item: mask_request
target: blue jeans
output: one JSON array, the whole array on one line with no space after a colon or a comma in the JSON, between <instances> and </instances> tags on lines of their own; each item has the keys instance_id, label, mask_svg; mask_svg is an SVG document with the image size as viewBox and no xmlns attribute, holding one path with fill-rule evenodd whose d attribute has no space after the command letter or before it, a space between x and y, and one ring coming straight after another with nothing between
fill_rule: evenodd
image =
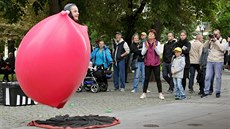
<instances>
[{"instance_id":1,"label":"blue jeans","mask_svg":"<svg viewBox=\"0 0 230 129\"><path fill-rule=\"evenodd\" d=\"M206 68L202 68L201 71L201 80L199 84L200 86L200 91L203 95L204 94L205 82L206 72ZM213 92L213 88L214 78L215 73L214 73L211 79L210 87L209 92L212 93Z\"/></svg>"},{"instance_id":2,"label":"blue jeans","mask_svg":"<svg viewBox=\"0 0 230 129\"><path fill-rule=\"evenodd\" d=\"M205 85L204 92L205 94L209 94L211 82L212 79L214 74L215 74L216 82L216 93L221 93L221 83L222 71L224 63L225 62L208 62L207 65L206 70Z\"/></svg>"},{"instance_id":3,"label":"blue jeans","mask_svg":"<svg viewBox=\"0 0 230 129\"><path fill-rule=\"evenodd\" d=\"M125 60L124 59L118 62L116 63L118 64L114 64L114 77L113 75L114 79L114 85L115 89L119 89L119 78L120 80L120 84L121 82L120 88L125 88Z\"/></svg>"},{"instance_id":4,"label":"blue jeans","mask_svg":"<svg viewBox=\"0 0 230 129\"><path fill-rule=\"evenodd\" d=\"M172 64L168 63L163 62L162 65L162 71L163 77L168 84L169 84L169 90L173 91L174 86L171 72L171 65Z\"/></svg>"},{"instance_id":5,"label":"blue jeans","mask_svg":"<svg viewBox=\"0 0 230 129\"><path fill-rule=\"evenodd\" d=\"M183 89L182 83L182 79L178 78L173 78L174 85L174 89L175 97L178 98L184 98L185 96L184 87Z\"/></svg>"},{"instance_id":6,"label":"blue jeans","mask_svg":"<svg viewBox=\"0 0 230 129\"><path fill-rule=\"evenodd\" d=\"M135 71L133 84L133 88L136 92L138 90L138 86L140 74L141 74L142 80L142 89L144 85L145 75L145 67L144 62L138 62L138 67Z\"/></svg>"}]
</instances>

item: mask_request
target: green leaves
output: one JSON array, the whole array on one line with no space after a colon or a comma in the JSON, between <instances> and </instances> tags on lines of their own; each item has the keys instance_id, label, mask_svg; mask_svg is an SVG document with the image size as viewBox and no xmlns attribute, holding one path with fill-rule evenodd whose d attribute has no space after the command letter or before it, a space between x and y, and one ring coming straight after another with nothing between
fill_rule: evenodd
<instances>
[{"instance_id":1,"label":"green leaves","mask_svg":"<svg viewBox=\"0 0 230 129\"><path fill-rule=\"evenodd\" d=\"M218 4L218 11L216 11L216 17L215 17L216 19L212 21L212 27L215 29L220 29L221 33L224 38L228 36L230 34L229 29L230 31L230 23L229 25L230 17L230 1L226 1L222 0L224 1L219 1Z\"/></svg>"},{"instance_id":2,"label":"green leaves","mask_svg":"<svg viewBox=\"0 0 230 129\"><path fill-rule=\"evenodd\" d=\"M89 23L89 31L92 39L94 40L101 36L105 34L108 40L114 37L114 32L118 30L123 31L124 37L130 43L132 35L136 32L146 31L151 28L155 28L158 32L158 38L165 29L178 33L180 30L184 29L191 33L195 28L198 22L207 21L212 23L213 27L218 28L229 30L229 19L230 5L228 0L156 0L35 0L31 1L25 0L0 0L0 14L9 24L16 23L24 24L30 26L34 25L35 23L51 14L56 12L63 8L65 4L70 2L74 3L78 6L80 14L79 17L80 23L88 25Z\"/></svg>"},{"instance_id":3,"label":"green leaves","mask_svg":"<svg viewBox=\"0 0 230 129\"><path fill-rule=\"evenodd\" d=\"M4 16L2 17L6 19L7 19L8 23L10 23L10 24L18 22L24 14L23 8L26 6L24 5L28 2L25 0L18 0L15 2L11 0L2 0L0 3L0 9L2 12L0 15Z\"/></svg>"}]
</instances>

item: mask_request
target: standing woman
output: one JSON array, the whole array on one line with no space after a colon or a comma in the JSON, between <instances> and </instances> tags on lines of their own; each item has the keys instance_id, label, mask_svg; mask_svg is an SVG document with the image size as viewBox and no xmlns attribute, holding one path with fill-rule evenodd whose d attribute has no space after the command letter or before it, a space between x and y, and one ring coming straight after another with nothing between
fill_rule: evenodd
<instances>
[{"instance_id":1,"label":"standing woman","mask_svg":"<svg viewBox=\"0 0 230 129\"><path fill-rule=\"evenodd\" d=\"M182 81L182 85L185 91L186 83L186 78L189 78L190 62L189 52L191 48L191 44L188 40L187 38L187 34L186 31L182 30L180 33L180 38L178 42L176 43L175 47L180 47L182 50L182 54L185 58L185 61L186 65L185 63L184 73Z\"/></svg>"},{"instance_id":2,"label":"standing woman","mask_svg":"<svg viewBox=\"0 0 230 129\"><path fill-rule=\"evenodd\" d=\"M156 32L154 29L150 29L148 32L148 39L144 44L143 42L142 55L145 55L144 63L145 65L145 79L144 84L143 93L140 97L141 99L146 98L146 95L148 87L150 76L153 71L157 84L158 91L159 95L159 98L163 100L164 98L163 94L162 93L162 86L160 76L160 61L161 47L160 42L156 40Z\"/></svg>"},{"instance_id":3,"label":"standing woman","mask_svg":"<svg viewBox=\"0 0 230 129\"><path fill-rule=\"evenodd\" d=\"M133 53L133 60L137 59L137 69L135 69L134 77L133 86L133 90L130 92L136 93L138 90L138 86L140 74L141 74L142 80L142 87L144 86L145 74L144 56L141 54L142 48L142 42L141 44L139 40L139 36L138 34L134 34L132 39L132 43L130 47L131 53Z\"/></svg>"}]
</instances>

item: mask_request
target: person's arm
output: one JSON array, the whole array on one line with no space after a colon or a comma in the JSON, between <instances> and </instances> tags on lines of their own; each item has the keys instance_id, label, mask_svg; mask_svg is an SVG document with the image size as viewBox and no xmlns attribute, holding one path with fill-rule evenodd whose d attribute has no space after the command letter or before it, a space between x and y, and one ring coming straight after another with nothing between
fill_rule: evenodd
<instances>
[{"instance_id":1,"label":"person's arm","mask_svg":"<svg viewBox=\"0 0 230 129\"><path fill-rule=\"evenodd\" d=\"M183 46L182 49L182 53L186 55L188 55L190 51L191 47L191 43L189 42Z\"/></svg>"},{"instance_id":2,"label":"person's arm","mask_svg":"<svg viewBox=\"0 0 230 129\"><path fill-rule=\"evenodd\" d=\"M163 58L162 56L163 60L165 56L165 48L167 44L168 43L164 44L163 51Z\"/></svg>"},{"instance_id":3,"label":"person's arm","mask_svg":"<svg viewBox=\"0 0 230 129\"><path fill-rule=\"evenodd\" d=\"M108 49L107 48L105 52L106 56L106 59L108 64L111 64L113 61L110 50Z\"/></svg>"},{"instance_id":4,"label":"person's arm","mask_svg":"<svg viewBox=\"0 0 230 129\"><path fill-rule=\"evenodd\" d=\"M199 57L201 57L203 49L203 44L201 44L199 48Z\"/></svg>"},{"instance_id":5,"label":"person's arm","mask_svg":"<svg viewBox=\"0 0 230 129\"><path fill-rule=\"evenodd\" d=\"M137 55L141 56L141 50L140 50L135 46L137 45L131 44L130 49L131 53L137 54Z\"/></svg>"},{"instance_id":6,"label":"person's arm","mask_svg":"<svg viewBox=\"0 0 230 129\"><path fill-rule=\"evenodd\" d=\"M209 48L211 43L211 40L208 40L204 43L203 47L205 48Z\"/></svg>"},{"instance_id":7,"label":"person's arm","mask_svg":"<svg viewBox=\"0 0 230 129\"><path fill-rule=\"evenodd\" d=\"M160 56L161 52L161 46L160 42L158 42L155 48L155 52L158 53L156 54Z\"/></svg>"},{"instance_id":8,"label":"person's arm","mask_svg":"<svg viewBox=\"0 0 230 129\"><path fill-rule=\"evenodd\" d=\"M171 69L171 73L174 74L176 73L173 71L175 71L174 68L175 70L174 65L174 57L172 60Z\"/></svg>"},{"instance_id":9,"label":"person's arm","mask_svg":"<svg viewBox=\"0 0 230 129\"><path fill-rule=\"evenodd\" d=\"M121 54L121 57L123 57L129 54L130 53L130 49L127 43L125 42L123 46L124 50L125 48L125 53Z\"/></svg>"},{"instance_id":10,"label":"person's arm","mask_svg":"<svg viewBox=\"0 0 230 129\"><path fill-rule=\"evenodd\" d=\"M224 39L222 39L222 43L221 44L219 40L216 40L214 43L218 46L221 51L223 51L228 50L228 46L229 46L226 40Z\"/></svg>"},{"instance_id":11,"label":"person's arm","mask_svg":"<svg viewBox=\"0 0 230 129\"><path fill-rule=\"evenodd\" d=\"M143 41L143 45L142 49L141 54L144 55L146 54L147 50L148 49L146 45L148 43L144 42Z\"/></svg>"},{"instance_id":12,"label":"person's arm","mask_svg":"<svg viewBox=\"0 0 230 129\"><path fill-rule=\"evenodd\" d=\"M95 53L96 47L92 52L90 56L90 60L92 61L95 56L96 51Z\"/></svg>"}]
</instances>

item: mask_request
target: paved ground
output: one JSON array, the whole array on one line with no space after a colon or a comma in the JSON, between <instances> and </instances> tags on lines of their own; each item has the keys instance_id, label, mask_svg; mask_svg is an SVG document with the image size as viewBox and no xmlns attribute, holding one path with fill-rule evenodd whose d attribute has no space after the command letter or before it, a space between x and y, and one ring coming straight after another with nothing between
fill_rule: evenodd
<instances>
[{"instance_id":1,"label":"paved ground","mask_svg":"<svg viewBox=\"0 0 230 129\"><path fill-rule=\"evenodd\" d=\"M173 94L166 94L168 86L164 81L163 83L163 89L166 100L159 100L155 83L150 83L150 89L152 92L148 94L147 98L143 100L139 99L141 94L141 90L137 93L131 93L132 85L131 81L133 75L130 75L130 83L127 84L127 88L125 92L101 92L96 94L87 92L76 93L66 105L63 109L57 109L42 105L38 105L18 107L14 107L0 106L0 129L38 129L34 127L27 127L26 124L33 120L43 120L58 115L70 114L71 116L95 114L102 115L114 116L121 120L121 124L109 128L112 129L143 129L152 128L156 127L160 129L219 129L230 129L230 89L229 85L230 77L230 72L223 72L222 85L222 97L217 99L214 95L202 99L196 94L187 94L188 98L187 100L179 101L174 100ZM112 109L112 113L106 113L107 109ZM110 89L113 88L112 82L110 82ZM198 86L194 85L194 86L198 93Z\"/></svg>"}]
</instances>

